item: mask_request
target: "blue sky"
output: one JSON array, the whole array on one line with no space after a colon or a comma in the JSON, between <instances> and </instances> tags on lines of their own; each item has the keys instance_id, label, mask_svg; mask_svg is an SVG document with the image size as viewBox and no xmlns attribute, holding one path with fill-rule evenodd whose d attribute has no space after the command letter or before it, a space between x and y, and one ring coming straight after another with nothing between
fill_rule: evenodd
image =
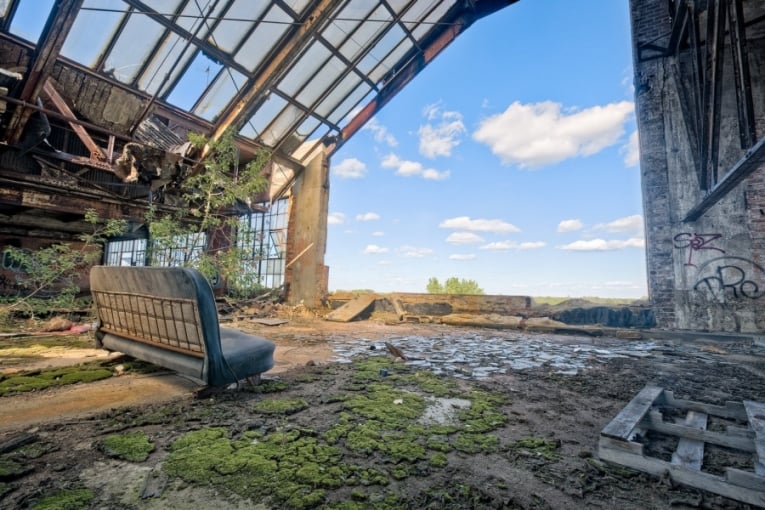
<instances>
[{"instance_id":1,"label":"blue sky","mask_svg":"<svg viewBox=\"0 0 765 510\"><path fill-rule=\"evenodd\" d=\"M373 289L379 292L423 292L430 276L444 280L452 276L474 280L490 295L640 297L646 295L644 237L633 89L628 4L627 0L523 0L474 24L427 67L367 125L332 156L329 229L326 262L330 267L329 290Z\"/></svg>"}]
</instances>

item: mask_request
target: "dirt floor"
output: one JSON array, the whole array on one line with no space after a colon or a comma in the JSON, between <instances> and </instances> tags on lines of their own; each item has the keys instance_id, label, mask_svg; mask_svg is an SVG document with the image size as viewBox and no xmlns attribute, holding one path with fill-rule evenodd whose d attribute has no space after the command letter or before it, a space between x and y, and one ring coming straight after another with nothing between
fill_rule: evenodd
<instances>
[{"instance_id":1,"label":"dirt floor","mask_svg":"<svg viewBox=\"0 0 765 510\"><path fill-rule=\"evenodd\" d=\"M601 462L597 457L598 432L648 383L674 391L676 397L722 405L726 400L765 400L765 350L751 341L646 341L540 334L422 324L389 324L373 320L342 324L310 319L292 319L285 324L271 327L245 321L233 325L275 341L277 364L260 387L223 390L199 397L196 384L169 372L134 369L130 361L88 348L90 336L46 338L40 349L33 338L0 338L0 373L7 374L85 362L96 363L120 375L92 382L0 396L0 508L349 508L749 508L745 504ZM751 470L751 459L721 448L707 448L704 468L717 473L729 465ZM404 347L410 362L395 361L383 351L385 340ZM485 343L496 348L479 360L462 351L476 350ZM449 350L447 366L428 363ZM660 442L654 455L667 457L670 446ZM125 451L113 442L135 440ZM519 357L535 361L519 365Z\"/></svg>"}]
</instances>

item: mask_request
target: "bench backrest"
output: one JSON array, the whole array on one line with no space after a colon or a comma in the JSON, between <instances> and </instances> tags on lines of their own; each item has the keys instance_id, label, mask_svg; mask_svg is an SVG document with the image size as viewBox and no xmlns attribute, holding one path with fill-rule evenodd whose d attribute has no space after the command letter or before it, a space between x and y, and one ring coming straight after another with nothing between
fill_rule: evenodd
<instances>
[{"instance_id":1,"label":"bench backrest","mask_svg":"<svg viewBox=\"0 0 765 510\"><path fill-rule=\"evenodd\" d=\"M123 266L93 266L90 275L91 291L100 323L99 332L110 334L199 358L220 356L219 324L212 290L206 279L196 270L187 268L132 267Z\"/></svg>"}]
</instances>

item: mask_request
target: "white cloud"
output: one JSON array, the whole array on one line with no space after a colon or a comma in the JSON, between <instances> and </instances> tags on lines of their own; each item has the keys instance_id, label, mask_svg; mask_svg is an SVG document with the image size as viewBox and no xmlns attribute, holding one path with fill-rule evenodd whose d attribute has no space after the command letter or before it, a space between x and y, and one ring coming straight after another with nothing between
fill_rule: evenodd
<instances>
[{"instance_id":1,"label":"white cloud","mask_svg":"<svg viewBox=\"0 0 765 510\"><path fill-rule=\"evenodd\" d=\"M519 228L511 224L498 219L472 219L466 215L445 220L439 224L439 228L444 228L456 230L461 230L479 232L508 233L513 232L521 232Z\"/></svg>"},{"instance_id":2,"label":"white cloud","mask_svg":"<svg viewBox=\"0 0 765 510\"><path fill-rule=\"evenodd\" d=\"M454 232L447 237L446 242L454 244L468 244L484 242L484 238L481 237L474 233L470 232Z\"/></svg>"},{"instance_id":3,"label":"white cloud","mask_svg":"<svg viewBox=\"0 0 765 510\"><path fill-rule=\"evenodd\" d=\"M372 236L379 237L383 237L384 235L385 234L381 231L376 231L372 233Z\"/></svg>"},{"instance_id":4,"label":"white cloud","mask_svg":"<svg viewBox=\"0 0 765 510\"><path fill-rule=\"evenodd\" d=\"M495 242L479 247L483 250L500 251L505 251L513 249L520 250L538 249L546 246L546 243L541 241L519 243L515 241L511 241L506 241Z\"/></svg>"},{"instance_id":5,"label":"white cloud","mask_svg":"<svg viewBox=\"0 0 765 510\"><path fill-rule=\"evenodd\" d=\"M438 121L435 125L430 123L420 126L418 133L420 139L419 144L419 150L422 155L430 159L433 159L439 156L450 156L452 151L460 142L460 136L464 134L466 130L462 120L462 116L459 112L442 110L439 104L434 104L426 107L423 112L424 116L430 121Z\"/></svg>"},{"instance_id":6,"label":"white cloud","mask_svg":"<svg viewBox=\"0 0 765 510\"><path fill-rule=\"evenodd\" d=\"M343 224L345 220L345 215L342 213L337 212L333 213L329 213L327 220L328 225L334 225Z\"/></svg>"},{"instance_id":7,"label":"white cloud","mask_svg":"<svg viewBox=\"0 0 765 510\"><path fill-rule=\"evenodd\" d=\"M630 136L626 145L621 148L620 153L623 154L625 166L630 167L634 167L639 165L640 152L639 151L639 137L637 129Z\"/></svg>"},{"instance_id":8,"label":"white cloud","mask_svg":"<svg viewBox=\"0 0 765 510\"><path fill-rule=\"evenodd\" d=\"M476 255L474 254L453 254L449 256L449 259L454 260L472 260L476 259Z\"/></svg>"},{"instance_id":9,"label":"white cloud","mask_svg":"<svg viewBox=\"0 0 765 510\"><path fill-rule=\"evenodd\" d=\"M493 153L499 157L503 164L517 164L523 167L538 167L559 162L572 157L592 155L617 142L624 132L624 125L634 110L634 103L625 101L569 112L563 111L560 103L547 101L538 103L522 104L515 101L502 113L484 119L473 135L474 140L488 145Z\"/></svg>"},{"instance_id":10,"label":"white cloud","mask_svg":"<svg viewBox=\"0 0 765 510\"><path fill-rule=\"evenodd\" d=\"M346 158L336 165L333 165L332 170L334 174L341 178L360 178L364 176L366 172L366 167L364 163L355 158Z\"/></svg>"},{"instance_id":11,"label":"white cloud","mask_svg":"<svg viewBox=\"0 0 765 510\"><path fill-rule=\"evenodd\" d=\"M581 240L562 246L557 247L562 250L573 251L608 251L619 250L627 248L644 248L645 242L643 238L634 237L626 240L607 240L601 239Z\"/></svg>"},{"instance_id":12,"label":"white cloud","mask_svg":"<svg viewBox=\"0 0 765 510\"><path fill-rule=\"evenodd\" d=\"M374 212L369 212L362 214L358 214L356 217L356 221L372 221L380 219L380 215Z\"/></svg>"},{"instance_id":13,"label":"white cloud","mask_svg":"<svg viewBox=\"0 0 765 510\"><path fill-rule=\"evenodd\" d=\"M604 230L608 232L614 233L633 232L642 233L644 228L643 217L640 215L630 215L632 216L623 217L607 223L596 224L592 229L599 230Z\"/></svg>"},{"instance_id":14,"label":"white cloud","mask_svg":"<svg viewBox=\"0 0 765 510\"><path fill-rule=\"evenodd\" d=\"M414 176L420 176L425 179L430 180L442 180L447 179L450 175L450 171L440 172L431 168L426 168L419 162L407 160L402 160L396 155L392 153L384 157L380 165L385 168L395 168L395 174L407 177Z\"/></svg>"},{"instance_id":15,"label":"white cloud","mask_svg":"<svg viewBox=\"0 0 765 510\"><path fill-rule=\"evenodd\" d=\"M372 132L375 140L380 143L385 143L391 147L396 147L398 143L395 137L388 131L386 127L379 123L375 116L363 126L362 130L367 130Z\"/></svg>"},{"instance_id":16,"label":"white cloud","mask_svg":"<svg viewBox=\"0 0 765 510\"><path fill-rule=\"evenodd\" d=\"M566 220L562 220L559 224L557 228L557 232L560 233L573 232L582 229L584 225L579 219L570 219Z\"/></svg>"},{"instance_id":17,"label":"white cloud","mask_svg":"<svg viewBox=\"0 0 765 510\"><path fill-rule=\"evenodd\" d=\"M450 171L439 172L433 169L425 169L422 173L422 178L429 180L444 180L450 177Z\"/></svg>"},{"instance_id":18,"label":"white cloud","mask_svg":"<svg viewBox=\"0 0 765 510\"><path fill-rule=\"evenodd\" d=\"M397 249L398 254L404 257L411 258L421 258L432 254L435 252L429 248L425 248L410 246L402 246Z\"/></svg>"},{"instance_id":19,"label":"white cloud","mask_svg":"<svg viewBox=\"0 0 765 510\"><path fill-rule=\"evenodd\" d=\"M382 247L379 246L374 244L371 244L366 247L363 251L364 254L380 254L389 252L388 248Z\"/></svg>"}]
</instances>

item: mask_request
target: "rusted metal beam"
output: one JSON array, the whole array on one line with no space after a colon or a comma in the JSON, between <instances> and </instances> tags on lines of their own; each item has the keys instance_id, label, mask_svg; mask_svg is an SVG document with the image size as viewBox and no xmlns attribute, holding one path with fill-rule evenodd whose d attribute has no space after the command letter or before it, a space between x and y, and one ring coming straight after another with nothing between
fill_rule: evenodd
<instances>
[{"instance_id":1,"label":"rusted metal beam","mask_svg":"<svg viewBox=\"0 0 765 510\"><path fill-rule=\"evenodd\" d=\"M330 14L343 2L340 0L319 0L315 7L304 14L301 25L293 29L293 33L255 78L249 80L234 99L216 124L210 139L217 141L227 129L232 128L237 131L245 121L251 106L264 97L268 90L281 76L293 60L330 17ZM207 145L202 154L202 159L208 155L210 149Z\"/></svg>"},{"instance_id":2,"label":"rusted metal beam","mask_svg":"<svg viewBox=\"0 0 765 510\"><path fill-rule=\"evenodd\" d=\"M686 222L691 222L696 220L700 217L742 181L765 163L765 137L763 137L726 173L708 193L699 204L694 207L686 216L683 221Z\"/></svg>"},{"instance_id":3,"label":"rusted metal beam","mask_svg":"<svg viewBox=\"0 0 765 510\"><path fill-rule=\"evenodd\" d=\"M106 159L106 155L101 147L95 142L82 125L74 122L68 122L71 128L82 142L90 151L92 159L102 160ZM47 80L43 86L43 91L61 114L68 118L76 118L75 114L70 108L62 96L57 92L55 88L50 82L50 80Z\"/></svg>"},{"instance_id":4,"label":"rusted metal beam","mask_svg":"<svg viewBox=\"0 0 765 510\"><path fill-rule=\"evenodd\" d=\"M473 2L474 8L468 8L448 23L443 30L423 45L423 51L415 53L397 73L386 82L379 94L358 113L342 130L339 137L330 154L335 152L369 120L378 112L420 72L427 65L463 32L479 19L495 12L516 2L518 0L486 0Z\"/></svg>"},{"instance_id":5,"label":"rusted metal beam","mask_svg":"<svg viewBox=\"0 0 765 510\"><path fill-rule=\"evenodd\" d=\"M54 6L47 21L27 74L20 98L23 102L30 103L35 101L40 94L44 84L51 72L61 49L82 4L84 0L58 0ZM6 140L13 145L18 144L27 121L32 112L24 108L17 108L9 122L6 132Z\"/></svg>"}]
</instances>

